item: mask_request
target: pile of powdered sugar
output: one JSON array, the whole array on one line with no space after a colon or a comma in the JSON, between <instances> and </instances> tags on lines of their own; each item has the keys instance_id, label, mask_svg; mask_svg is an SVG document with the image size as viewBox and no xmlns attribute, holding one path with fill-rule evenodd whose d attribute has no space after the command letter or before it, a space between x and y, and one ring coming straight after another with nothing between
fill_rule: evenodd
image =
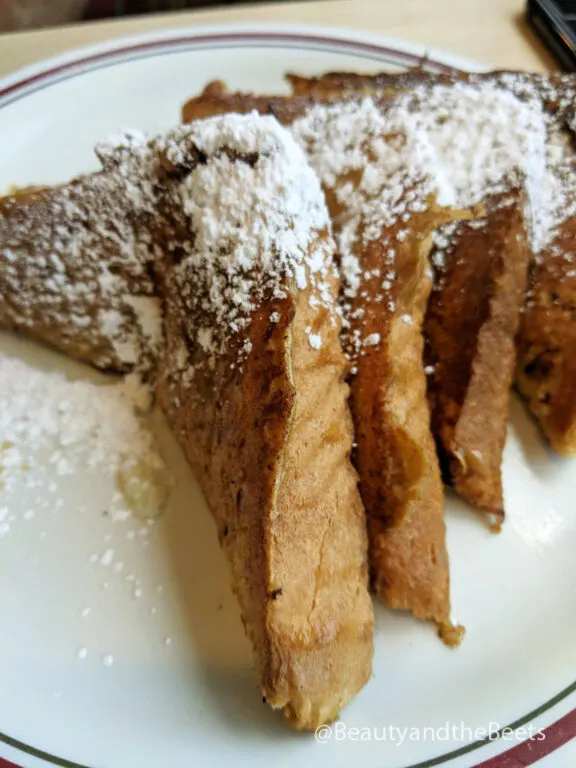
<instances>
[{"instance_id":1,"label":"pile of powdered sugar","mask_svg":"<svg viewBox=\"0 0 576 768\"><path fill-rule=\"evenodd\" d=\"M571 214L568 207L570 203L569 180L573 175L572 170L566 172L573 162L574 152L566 135L559 130L557 118L545 109L541 91L536 89L524 90L521 98L513 91L501 87L502 80L469 83L455 83L449 86L437 85L431 88L420 86L402 99L414 112L416 129L423 132L430 144L429 167L433 169L440 204L463 208L476 204L488 195L504 192L512 174L518 173L525 184L529 206L530 239L533 252L538 253L549 244L558 226Z\"/></svg>"},{"instance_id":2,"label":"pile of powdered sugar","mask_svg":"<svg viewBox=\"0 0 576 768\"><path fill-rule=\"evenodd\" d=\"M399 108L407 110L408 130L416 131L427 148L428 159L427 166L432 177L439 204L455 208L466 208L481 202L486 196L505 192L511 175L521 176L525 182L531 206L533 222L533 237L536 247L545 238L550 227L550 201L545 198L547 122L540 100L523 101L513 94L490 82L475 84L457 82L449 86L439 85L431 87L420 86L401 97Z\"/></svg>"},{"instance_id":3,"label":"pile of powdered sugar","mask_svg":"<svg viewBox=\"0 0 576 768\"><path fill-rule=\"evenodd\" d=\"M186 163L186 147L192 143L203 155L203 161L191 167L179 185L173 185L168 197L171 210L181 212L180 227L194 233L188 243L173 243L186 254L173 269L169 292L176 296L189 320L186 326L190 342L198 344L210 358L226 349L230 338L249 326L254 310L266 299L283 299L293 290L311 288L320 304L333 308L333 297L326 282L332 259L331 241L326 235L330 228L329 216L319 181L289 132L270 117L253 115L227 115L184 126L157 142L170 162L178 166Z\"/></svg>"},{"instance_id":4,"label":"pile of powdered sugar","mask_svg":"<svg viewBox=\"0 0 576 768\"><path fill-rule=\"evenodd\" d=\"M78 540L66 561L67 572L87 589L84 603L73 604L74 597L60 600L83 619L77 635L83 644L69 650L81 661L96 654L106 668L114 662L113 647L100 644L94 622L105 618L108 607L125 594L131 602L149 603L148 614L156 614L162 585L151 586L139 552L158 540L157 516L162 512L171 484L147 416L151 405L149 392L133 374L116 383L97 385L84 380L69 380L61 373L38 370L17 359L0 353L0 549L11 546L11 537L16 533L22 563L33 572L40 561L51 579L55 577L51 569L62 551L61 540L86 527L93 529L89 540ZM159 625L154 629L165 646L171 642ZM94 588L111 596L95 596ZM96 605L87 601L96 597Z\"/></svg>"},{"instance_id":5,"label":"pile of powdered sugar","mask_svg":"<svg viewBox=\"0 0 576 768\"><path fill-rule=\"evenodd\" d=\"M166 468L156 446L154 436L142 419L143 413L151 407L149 393L132 375L117 384L99 386L83 380L71 381L59 372L42 372L17 359L0 355L0 493L9 493L23 472L33 480L35 468L47 464L55 478L88 469L98 471L98 477L112 477L116 490L109 504L110 516L124 518L130 515L154 516L159 514L166 495Z\"/></svg>"}]
</instances>

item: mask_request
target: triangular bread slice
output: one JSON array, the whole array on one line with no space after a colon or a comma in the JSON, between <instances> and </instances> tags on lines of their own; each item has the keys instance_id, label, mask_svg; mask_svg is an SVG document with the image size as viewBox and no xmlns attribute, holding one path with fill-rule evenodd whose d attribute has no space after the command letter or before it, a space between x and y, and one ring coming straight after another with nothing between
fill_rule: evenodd
<instances>
[{"instance_id":1,"label":"triangular bread slice","mask_svg":"<svg viewBox=\"0 0 576 768\"><path fill-rule=\"evenodd\" d=\"M162 336L161 309L155 281L158 257L150 245L150 222L154 215L155 200L151 184L150 153L138 156L144 144L144 137L134 134L124 139L133 151L109 152L105 145L96 148L103 169L55 187L28 188L0 199L0 327L15 330L56 347L65 353L104 369L125 372L134 369L149 370L157 357Z\"/></svg>"},{"instance_id":2,"label":"triangular bread slice","mask_svg":"<svg viewBox=\"0 0 576 768\"><path fill-rule=\"evenodd\" d=\"M576 162L569 162L565 178L566 212L572 211L557 227L555 234L538 255L530 270L526 304L517 345L518 357L516 376L517 387L526 400L543 433L556 451L564 457L576 457L576 183Z\"/></svg>"},{"instance_id":3,"label":"triangular bread slice","mask_svg":"<svg viewBox=\"0 0 576 768\"><path fill-rule=\"evenodd\" d=\"M576 455L576 379L572 364L576 348L572 327L576 271L574 267L576 215L576 195L574 179L576 119L576 75L570 73L534 74L522 72L499 71L476 74L460 72L438 74L416 69L401 74L379 73L371 76L349 73L331 73L315 78L288 75L295 97L302 99L339 99L365 93L377 94L383 98L415 87L464 83L473 85L492 84L541 109L545 117L546 172L540 183L535 208L537 231L530 243L533 259L530 271L527 297L517 342L516 385L552 446L564 456ZM478 496L479 503L494 511L498 479L493 471L489 483L492 489L487 496L484 488ZM482 485L485 467L476 480ZM502 402L502 391L495 401Z\"/></svg>"},{"instance_id":4,"label":"triangular bread slice","mask_svg":"<svg viewBox=\"0 0 576 768\"><path fill-rule=\"evenodd\" d=\"M518 354L516 384L549 443L561 456L576 457L576 126L576 74L558 74L548 76L501 73L503 84L526 98L539 98L549 115L547 151L547 196L544 219L545 234L535 252L529 275L527 297L517 345Z\"/></svg>"},{"instance_id":5,"label":"triangular bread slice","mask_svg":"<svg viewBox=\"0 0 576 768\"><path fill-rule=\"evenodd\" d=\"M274 119L254 116L205 120L150 142L117 142L100 150L116 168L115 180L129 172L152 198L149 216L138 219L138 242L128 238L123 255L128 265L153 263L153 288L165 305L165 338L156 355L157 370L151 371L159 400L209 502L231 568L232 584L253 649L257 678L265 699L299 729L312 729L333 719L370 677L373 648L373 611L368 589L366 520L350 458L353 437L345 377L348 367L339 341L340 322L336 309L338 286L328 214L319 182L291 137ZM32 301L43 291L34 271L21 262L46 256L24 237L15 259L11 237L21 224L34 232L26 207L5 223L0 258L35 279L22 280L1 298L3 313L25 293ZM70 235L56 262L41 262L46 280L58 279L61 260L76 295L86 297L85 315L100 310L89 295L94 272L71 271L71 266L88 258L82 252L83 242ZM74 347L55 339L60 348L100 364L90 326L74 328ZM43 236L52 243L63 227L59 206L44 207ZM59 329L74 323L82 300L59 304ZM121 181L117 190L130 220L140 209L131 210ZM85 221L74 208L67 223L72 233ZM33 336L47 340L40 325L25 328ZM106 265L107 240L95 240ZM79 196L85 210L91 212L93 198Z\"/></svg>"},{"instance_id":6,"label":"triangular bread slice","mask_svg":"<svg viewBox=\"0 0 576 768\"><path fill-rule=\"evenodd\" d=\"M350 340L349 353L356 371L351 380L351 405L355 420L356 447L355 460L361 479L361 491L368 515L372 584L377 594L392 608L411 611L417 618L434 620L446 644L457 645L462 637L461 628L454 628L450 621L449 566L445 540L444 497L426 398L426 381L422 365L423 345L422 330L426 304L432 285L429 274L428 258L433 230L450 215L431 202L427 210L389 228L384 238L356 249L358 263L364 275L350 304L350 324L344 337ZM387 263L386 254L395 250L393 266ZM398 241L398 232L405 232L406 236Z\"/></svg>"},{"instance_id":7,"label":"triangular bread slice","mask_svg":"<svg viewBox=\"0 0 576 768\"><path fill-rule=\"evenodd\" d=\"M509 191L485 198L480 216L470 220L451 223L439 229L435 234L431 257L434 273L434 285L428 305L425 323L425 360L433 429L444 475L460 495L492 513L496 527L504 517L502 481L500 468L506 436L510 393L516 357L514 344L519 325L525 290L529 255L523 212L525 206L523 188L511 185Z\"/></svg>"},{"instance_id":8,"label":"triangular bread slice","mask_svg":"<svg viewBox=\"0 0 576 768\"><path fill-rule=\"evenodd\" d=\"M432 424L445 478L464 498L492 513L495 531L504 518L501 466L509 407L509 388L515 366L514 338L517 332L529 258L526 215L527 203L538 206L536 199L527 200L522 181L536 194L544 176L546 132L545 115L539 99L525 99L501 85L496 75L437 74L416 70L396 75L381 73L372 76L333 72L317 78L288 77L298 98L335 98L370 92L388 100L404 94L423 115L421 123L439 157L448 147L455 158L446 164L446 182L454 184L459 206L477 206L481 218L473 222L449 225L438 234L437 241L441 246L432 260L438 262L446 249L449 261L447 272L435 268L435 287L425 323L427 364ZM507 200L507 204L496 212L497 201ZM466 284L475 285L469 293Z\"/></svg>"},{"instance_id":9,"label":"triangular bread slice","mask_svg":"<svg viewBox=\"0 0 576 768\"><path fill-rule=\"evenodd\" d=\"M328 214L318 181L290 135L272 118L230 116L195 123L182 131L205 158L198 166L187 167L176 148L168 147L168 157L194 205L187 208L168 196L167 207L185 214L175 225L195 235L187 253L166 244L176 257L166 281L166 352L162 360L158 391L160 401L201 484L217 522L221 542L231 564L233 585L253 648L258 681L269 705L282 709L294 727L312 729L333 719L371 676L373 613L367 589L366 540L364 513L349 457L352 443L352 424L347 405L346 364L339 338L340 322L336 312L338 288Z\"/></svg>"}]
</instances>

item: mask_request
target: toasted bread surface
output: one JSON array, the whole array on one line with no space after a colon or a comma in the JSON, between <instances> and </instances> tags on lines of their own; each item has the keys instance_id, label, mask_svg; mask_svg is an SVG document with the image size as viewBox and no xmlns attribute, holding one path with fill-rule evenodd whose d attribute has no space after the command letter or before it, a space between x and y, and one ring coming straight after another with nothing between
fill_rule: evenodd
<instances>
[{"instance_id":1,"label":"toasted bread surface","mask_svg":"<svg viewBox=\"0 0 576 768\"><path fill-rule=\"evenodd\" d=\"M435 277L425 322L425 357L433 429L445 478L467 500L502 518L504 513L501 466L509 407L509 393L515 366L515 340L525 293L529 255L524 222L524 195L522 189L514 188L508 192L489 198L481 217L448 225L438 231L431 256Z\"/></svg>"},{"instance_id":2,"label":"toasted bread surface","mask_svg":"<svg viewBox=\"0 0 576 768\"><path fill-rule=\"evenodd\" d=\"M230 358L225 357L209 375L197 377L191 387L169 376L162 376L157 395L209 502L231 570L233 588L241 605L244 624L253 646L257 678L267 702L282 711L297 729L312 729L337 717L342 708L370 678L372 650L373 614L367 590L366 537L364 514L349 456L352 442L352 426L347 404L346 367L338 336L338 327L324 312L313 311L309 305L310 292L303 291L284 300L267 302L253 315L249 335L253 350L240 371L230 371ZM181 330L179 297L168 298L166 371L178 353ZM306 331L309 326L322 338L322 349L312 349ZM278 311L281 321L271 326L270 313Z\"/></svg>"},{"instance_id":3,"label":"toasted bread surface","mask_svg":"<svg viewBox=\"0 0 576 768\"><path fill-rule=\"evenodd\" d=\"M174 232L190 227L194 238L185 254L168 246L174 257L166 275L166 349L158 385L158 397L209 501L231 569L232 586L240 602L245 629L252 643L257 679L268 704L282 710L294 728L312 729L333 719L371 676L373 612L368 590L366 522L351 461L352 425L347 403L346 363L339 339L340 322L336 313L338 281L332 261L334 245L328 233L329 219L319 184L290 135L270 118L234 116L219 118L225 127L215 149L200 143L204 162L191 168L178 157L172 166L202 213L199 218L180 205L181 219L174 221ZM195 123L194 132L202 141L205 123ZM163 202L167 209L175 210L170 196Z\"/></svg>"},{"instance_id":4,"label":"toasted bread surface","mask_svg":"<svg viewBox=\"0 0 576 768\"><path fill-rule=\"evenodd\" d=\"M552 177L553 199L546 202L553 208L544 215L554 220L547 236L535 238L529 245L535 262L530 271L530 289L518 337L518 361L516 385L552 446L564 456L576 453L576 393L572 384L573 372L570 368L574 342L569 319L573 302L569 299L573 276L570 265L576 216L574 185L574 138L576 131L576 76L572 74L552 73L548 75L503 71L480 73L432 73L420 68L398 74L380 73L372 75L349 73L328 73L314 79L288 75L294 96L300 99L314 98L328 100L356 94L371 94L383 98L424 85L467 83L474 85L492 84L515 95L522 100L540 105L547 115L547 155L548 174ZM481 479L491 462L472 460L457 471L479 472L478 484L459 484L463 495L473 502L493 511L498 509L497 465L493 460L491 488ZM496 433L502 433L502 424L493 419L492 436L485 432L485 438L495 447ZM492 399L501 419L504 413L502 396ZM562 150L556 145L563 133ZM541 215L540 202L536 206L537 216ZM561 294L566 298L562 301L553 297ZM481 446L473 449L484 454ZM467 441L473 435L468 430ZM482 438L477 432L475 440Z\"/></svg>"},{"instance_id":5,"label":"toasted bread surface","mask_svg":"<svg viewBox=\"0 0 576 768\"><path fill-rule=\"evenodd\" d=\"M127 139L103 152L104 171L53 190L30 191L4 201L0 254L8 267L0 278L6 281L0 311L9 318L30 299L57 306L55 333L46 334L41 313L33 315L25 330L95 364L124 370L125 358L113 354L127 339L115 335L116 326L76 322L76 316L94 318L109 299L117 316L144 284L165 303L164 332L152 358L157 397L201 485L216 520L253 652L258 682L266 699L298 729L312 729L333 719L371 676L373 613L368 587L367 541L365 517L351 460L352 427L345 376L348 369L339 339L340 322L336 310L338 287L328 215L320 185L291 136L272 119L254 116L224 116L176 130L149 143ZM132 351L129 364L139 365L140 348ZM116 231L116 215L127 228ZM141 334L150 334L145 315ZM45 291L41 279L54 282Z\"/></svg>"},{"instance_id":6,"label":"toasted bread surface","mask_svg":"<svg viewBox=\"0 0 576 768\"><path fill-rule=\"evenodd\" d=\"M401 242L395 241L397 277L389 298L395 309L377 300L381 293L380 280L366 280L352 303L352 317L361 309L362 336L378 335L379 343L363 348L356 360L357 373L351 380L352 406L355 422L357 446L355 460L360 475L362 496L367 507L372 581L375 591L392 608L410 610L419 618L433 620L441 630L450 626L449 565L445 542L444 497L434 442L430 430L430 417L426 397L426 382L422 364L423 347L422 326L426 304L432 284L428 264L432 232L449 214L431 204L427 212L418 215L410 222L409 235ZM382 268L389 243L382 241L363 247L359 257L362 269L368 272ZM351 333L356 329L352 319Z\"/></svg>"},{"instance_id":7,"label":"toasted bread surface","mask_svg":"<svg viewBox=\"0 0 576 768\"><path fill-rule=\"evenodd\" d=\"M372 168L379 169L371 153L386 137L387 124L376 105L365 104L359 117L353 104L346 115L323 113L322 99L315 105L305 98L253 97L249 94L227 94L219 83L185 105L184 116L190 118L205 114L210 103L217 113L225 109L245 111L256 109L273 114L292 129L321 178L338 240L343 273L351 263L357 282L352 300L345 285L342 301L345 323L344 340L354 369L350 384L356 439L355 462L359 472L361 490L368 517L372 582L379 595L392 607L411 610L420 618L432 619L441 627L449 627L449 583L441 478L430 428L422 354L422 318L431 283L427 260L432 230L454 214L435 205L432 197L423 199L420 187L406 188L407 200L392 203L375 181L367 195L361 190ZM366 132L366 145L358 147L360 161L341 172L336 171L340 125L363 144L362 131ZM401 223L374 226L373 218L381 207L410 204L414 199L425 212L404 217ZM408 165L393 182L407 184ZM377 234L364 238L369 229Z\"/></svg>"},{"instance_id":8,"label":"toasted bread surface","mask_svg":"<svg viewBox=\"0 0 576 768\"><path fill-rule=\"evenodd\" d=\"M518 342L518 357L516 375L516 384L553 448L563 456L576 457L576 217L572 217L561 225L555 238L547 247L540 260L531 266L527 299Z\"/></svg>"},{"instance_id":9,"label":"toasted bread surface","mask_svg":"<svg viewBox=\"0 0 576 768\"><path fill-rule=\"evenodd\" d=\"M157 260L146 235L153 204L143 164L137 167L127 158L102 157L106 166L99 172L57 187L28 189L0 199L0 327L16 330L51 345L76 358L109 370L128 371L138 366L144 370L150 369L157 355L162 333L160 307L154 276Z\"/></svg>"}]
</instances>

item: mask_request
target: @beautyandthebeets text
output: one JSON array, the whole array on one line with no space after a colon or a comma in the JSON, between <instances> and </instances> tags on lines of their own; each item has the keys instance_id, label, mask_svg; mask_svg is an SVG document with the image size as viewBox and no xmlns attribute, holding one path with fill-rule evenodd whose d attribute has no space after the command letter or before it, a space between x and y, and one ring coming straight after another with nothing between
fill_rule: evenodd
<instances>
[{"instance_id":1,"label":"@beautyandthebeets text","mask_svg":"<svg viewBox=\"0 0 576 768\"><path fill-rule=\"evenodd\" d=\"M472 727L463 722L447 722L437 727L406 727L391 725L360 727L350 727L341 720L330 725L319 726L315 732L315 740L319 743L350 741L382 741L394 744L399 747L408 742L445 742L454 741L464 743L479 741L492 741L498 739L521 742L529 739L540 741L545 740L545 734L532 724L514 729L503 727L498 723L492 721L485 727Z\"/></svg>"}]
</instances>

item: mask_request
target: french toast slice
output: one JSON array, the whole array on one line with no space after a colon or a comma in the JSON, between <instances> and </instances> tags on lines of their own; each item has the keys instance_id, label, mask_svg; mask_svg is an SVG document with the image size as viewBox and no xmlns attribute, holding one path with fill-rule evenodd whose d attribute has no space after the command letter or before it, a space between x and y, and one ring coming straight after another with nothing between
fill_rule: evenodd
<instances>
[{"instance_id":1,"label":"french toast slice","mask_svg":"<svg viewBox=\"0 0 576 768\"><path fill-rule=\"evenodd\" d=\"M532 255L527 296L517 341L516 385L549 442L562 456L576 455L576 381L572 364L574 352L574 337L571 320L574 316L574 270L572 263L574 254L576 222L576 76L572 73L553 73L549 75L498 71L481 75L459 75L474 81L489 81L527 102L536 102L544 112L546 120L545 157L545 173L533 207L535 219L530 244Z\"/></svg>"},{"instance_id":2,"label":"french toast slice","mask_svg":"<svg viewBox=\"0 0 576 768\"><path fill-rule=\"evenodd\" d=\"M356 98L360 95L367 95L378 98L394 97L400 92L423 86L428 88L438 85L451 86L457 83L479 86L489 83L513 93L521 99L535 99L541 102L547 112L566 122L573 121L576 114L576 108L572 99L576 82L576 76L571 73L554 72L545 74L506 70L494 70L483 72L470 72L459 70L448 72L435 72L422 67L415 67L399 73L380 72L367 74L350 72L330 72L314 77L307 77L288 72L286 78L291 88L292 95L299 98L327 101L340 100L344 98Z\"/></svg>"},{"instance_id":3,"label":"french toast slice","mask_svg":"<svg viewBox=\"0 0 576 768\"><path fill-rule=\"evenodd\" d=\"M414 70L398 74L357 75L353 73L330 73L317 78L288 77L297 98L335 99L340 94L347 95L371 93L390 100L395 92L408 94L420 92L425 108L436 111L446 123L455 118L434 104L434 93L438 88L458 91L464 88L501 90L503 95L526 103L526 109L532 109L540 125L525 123L534 135L534 142L526 147L526 162L516 154L517 168L513 164L514 150L505 162L506 142L516 145L512 131L502 130L502 139L493 143L492 158L500 157L500 179L496 162L492 160L495 172L484 189L471 187L461 204L494 207L494 193L509 200L508 206L485 217L482 226L478 221L445 228L440 238L448 247L450 265L447 275L436 272L435 288L426 322L428 370L436 360L442 363L428 378L433 430L437 442L445 480L470 502L503 519L504 512L501 467L509 400L508 389L515 364L511 343L516 334L521 308L517 300L525 282L527 257L542 238L540 187L544 187L544 168L548 133L547 110L552 109L549 90L543 96L544 77L493 72L479 75L467 73L441 74ZM502 185L505 175L524 170L530 199L516 190L514 183ZM472 158L481 153L485 137L478 131L478 150L470 146ZM476 290L459 293L471 276ZM556 109L568 109L565 98L556 97ZM504 123L506 106L495 103L495 113L501 111ZM535 215L524 223L529 202ZM496 280L498 260L505 271ZM461 131L474 131L473 127L461 124ZM488 252L495 260L488 270ZM524 244L526 234L530 234L530 248ZM498 334L490 331L499 322ZM472 163L469 174L477 173ZM509 322L500 322L505 313Z\"/></svg>"},{"instance_id":4,"label":"french toast slice","mask_svg":"<svg viewBox=\"0 0 576 768\"><path fill-rule=\"evenodd\" d=\"M289 127L294 120L305 115L308 110L316 104L316 100L310 97L297 98L292 96L258 95L252 93L236 92L231 92L223 81L216 80L208 83L200 94L188 100L182 105L181 112L182 123L187 123L221 114L245 114L255 111L262 115L270 115L274 117L283 125Z\"/></svg>"},{"instance_id":5,"label":"french toast slice","mask_svg":"<svg viewBox=\"0 0 576 768\"><path fill-rule=\"evenodd\" d=\"M149 220L153 217L154 201L151 187L148 183L146 161L126 152L121 156L108 155L103 146L98 151L103 170L55 187L28 188L0 199L0 327L17 331L49 344L74 357L102 368L123 372L139 367L149 371L157 356L162 337L161 308L155 281L157 257L149 245ZM132 136L133 149L139 142L138 137Z\"/></svg>"},{"instance_id":6,"label":"french toast slice","mask_svg":"<svg viewBox=\"0 0 576 768\"><path fill-rule=\"evenodd\" d=\"M372 583L378 594L393 608L411 610L418 618L434 620L447 643L458 644L463 631L450 625L449 568L445 539L442 484L430 426L422 358L422 319L431 283L427 260L433 229L452 218L453 213L436 205L426 183L424 169L412 167L400 117L389 116L374 102L326 107L305 99L228 94L221 83L213 85L183 107L184 119L224 111L249 112L254 109L271 114L290 127L322 181L337 238L341 272L344 278L341 302L344 321L343 339L352 365L351 402L356 438L355 462L359 472L361 493L367 510ZM381 171L374 159L388 151L387 165Z\"/></svg>"},{"instance_id":7,"label":"french toast slice","mask_svg":"<svg viewBox=\"0 0 576 768\"><path fill-rule=\"evenodd\" d=\"M547 151L548 197L544 218L544 236L540 238L530 269L527 296L518 342L518 362L516 372L516 385L550 444L563 457L576 457L576 335L574 329L576 314L576 75L557 75L549 77L522 78L519 83L505 79L506 85L529 95L536 93L545 106L549 116Z\"/></svg>"},{"instance_id":8,"label":"french toast slice","mask_svg":"<svg viewBox=\"0 0 576 768\"><path fill-rule=\"evenodd\" d=\"M101 339L88 324L79 323L69 345L63 330L80 312L91 318L101 308L89 292L101 274L88 258L102 256L105 270L122 258L129 264L154 264L149 278L164 306L164 337L154 357L155 367L150 373L158 400L199 481L215 519L252 649L258 682L269 705L282 710L295 729L312 729L333 719L370 677L373 648L373 610L368 588L366 521L351 460L353 433L345 378L348 367L339 339L340 321L336 309L339 281L334 266L329 217L318 180L290 135L274 120L253 115L220 117L180 128L151 142L119 141L100 147L100 155L144 190L148 207L140 218L140 191L128 196L115 175L111 201L117 193L129 226L137 226L138 238L126 238L122 252L114 249L99 215L106 200L84 192L101 184L99 174L71 184L77 205L69 209L64 233L62 214L71 186L44 192L50 203L33 210L24 207L6 224L0 251L5 262L18 268L20 278L1 299L2 312L12 312L12 304L38 299L50 307L36 272L20 262L31 259L45 270L41 278L58 282L62 261L67 279L55 338L46 337L36 315L24 330L86 360L123 370L126 361L110 352L100 357ZM56 259L44 258L57 238L66 235ZM86 221L92 243L98 253L84 254ZM113 300L125 300L123 282ZM72 289L81 298L65 300Z\"/></svg>"},{"instance_id":9,"label":"french toast slice","mask_svg":"<svg viewBox=\"0 0 576 768\"><path fill-rule=\"evenodd\" d=\"M459 645L463 631L450 623L449 564L445 541L444 498L426 398L426 382L422 366L423 346L422 329L426 304L432 284L429 275L428 258L433 230L450 215L430 201L428 209L389 229L385 236L358 249L357 259L364 276L347 312L350 324L345 333L350 357L356 370L351 380L351 406L355 421L356 443L355 462L360 475L360 488L367 512L372 583L375 591L391 608L409 610L418 618L434 620L442 638L449 645ZM393 271L387 261L387 253L395 249ZM398 231L408 231L407 237L398 241Z\"/></svg>"},{"instance_id":10,"label":"french toast slice","mask_svg":"<svg viewBox=\"0 0 576 768\"><path fill-rule=\"evenodd\" d=\"M253 646L256 672L265 699L272 707L282 709L294 728L311 730L333 719L371 676L373 613L368 591L367 542L364 513L350 456L353 436L345 377L347 366L339 338L340 322L336 309L339 283L334 266L330 223L320 185L291 136L274 119L252 115L244 117L233 115L197 122L181 130L203 157L202 163L188 165L180 147L168 147L167 158L185 191L173 188L161 203L169 212L180 211L173 230L191 232L190 245L183 253L177 238L163 247L172 257L166 278L166 348L158 381L158 398L200 482L217 523L220 540L230 562L233 587L241 605L244 624Z\"/></svg>"},{"instance_id":11,"label":"french toast slice","mask_svg":"<svg viewBox=\"0 0 576 768\"><path fill-rule=\"evenodd\" d=\"M430 427L423 362L422 322L431 284L428 258L433 230L457 214L436 204L432 181L422 163L418 138L409 131L409 114L392 104L384 106L367 99L359 103L351 101L317 106L292 124L292 130L322 180L335 227L344 287L341 302L344 320L344 344L352 364L351 403L357 444L354 458L360 477L360 489L367 513L370 549L371 582L376 592L391 608L409 610L417 617L434 621L444 642L457 646L464 632L450 623L449 565L446 547L442 482Z\"/></svg>"},{"instance_id":12,"label":"french toast slice","mask_svg":"<svg viewBox=\"0 0 576 768\"><path fill-rule=\"evenodd\" d=\"M558 226L552 239L538 255L531 267L525 309L518 341L518 356L516 374L516 384L538 422L543 433L553 448L564 457L576 457L576 183L576 162L570 163L565 178L567 212L572 211Z\"/></svg>"},{"instance_id":13,"label":"french toast slice","mask_svg":"<svg viewBox=\"0 0 576 768\"><path fill-rule=\"evenodd\" d=\"M292 94L295 98L309 99L324 102L330 102L367 96L380 99L395 98L399 92L431 74L426 70L418 69L400 73L390 73L382 72L371 74L365 74L349 72L328 72L317 76L307 77L292 73L286 73L286 79L290 86Z\"/></svg>"},{"instance_id":14,"label":"french toast slice","mask_svg":"<svg viewBox=\"0 0 576 768\"><path fill-rule=\"evenodd\" d=\"M548 75L505 71L441 74L415 69L401 74L379 73L371 76L349 73L331 73L315 78L288 75L294 96L300 99L316 98L327 100L367 93L385 98L395 93L424 85L467 83L474 85L491 83L525 101L537 102L546 115L546 157L548 198L535 200L536 230L530 244L533 260L530 270L529 289L518 336L517 350L516 385L552 446L562 455L570 456L576 454L576 381L572 367L574 341L571 325L573 306L574 277L571 258L574 251L574 233L576 226L576 198L573 181L574 177L576 117L576 76L571 73L552 73Z\"/></svg>"},{"instance_id":15,"label":"french toast slice","mask_svg":"<svg viewBox=\"0 0 576 768\"><path fill-rule=\"evenodd\" d=\"M508 191L484 200L482 215L473 219L451 223L436 231L431 256L434 273L434 287L430 296L425 322L425 358L432 426L444 475L462 497L492 513L496 524L502 522L504 505L500 466L506 437L510 390L515 368L515 340L525 293L529 255L524 220L524 190L513 186Z\"/></svg>"}]
</instances>

